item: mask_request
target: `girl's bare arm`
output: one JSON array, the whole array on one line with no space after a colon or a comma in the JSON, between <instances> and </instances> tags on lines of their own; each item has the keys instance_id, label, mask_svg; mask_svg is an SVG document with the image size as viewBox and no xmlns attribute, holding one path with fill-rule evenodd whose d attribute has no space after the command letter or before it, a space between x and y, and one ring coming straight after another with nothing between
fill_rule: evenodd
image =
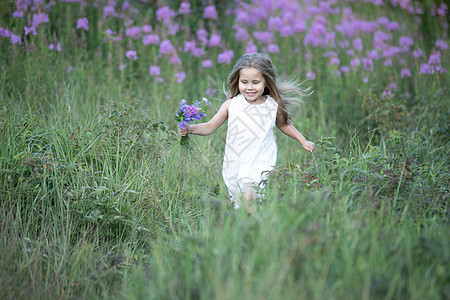
<instances>
[{"instance_id":1,"label":"girl's bare arm","mask_svg":"<svg viewBox=\"0 0 450 300\"><path fill-rule=\"evenodd\" d=\"M315 147L314 143L307 140L306 139L291 123L287 122L286 121L283 125L279 125L277 121L277 126L283 133L292 138L296 140L302 145L304 149L310 152L314 151Z\"/></svg>"},{"instance_id":2,"label":"girl's bare arm","mask_svg":"<svg viewBox=\"0 0 450 300\"><path fill-rule=\"evenodd\" d=\"M207 122L193 125L189 125L184 129L179 128L179 132L182 137L189 133L190 134L201 135L203 136L211 134L217 130L228 118L228 109L231 99L224 102L217 113Z\"/></svg>"}]
</instances>

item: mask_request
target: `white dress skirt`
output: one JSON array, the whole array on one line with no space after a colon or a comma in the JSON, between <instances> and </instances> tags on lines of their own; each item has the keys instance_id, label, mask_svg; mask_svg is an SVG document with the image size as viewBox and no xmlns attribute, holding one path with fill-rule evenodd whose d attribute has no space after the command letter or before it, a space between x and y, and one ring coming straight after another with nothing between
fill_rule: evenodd
<instances>
[{"instance_id":1,"label":"white dress skirt","mask_svg":"<svg viewBox=\"0 0 450 300\"><path fill-rule=\"evenodd\" d=\"M277 153L276 141L273 129L275 127L278 105L274 99L267 95L264 103L255 105L248 103L243 95L239 94L231 100L228 112L228 125L222 174L231 200L235 208L239 208L242 192L258 193L264 186L264 182L268 177L268 172L273 169L276 163Z\"/></svg>"}]
</instances>

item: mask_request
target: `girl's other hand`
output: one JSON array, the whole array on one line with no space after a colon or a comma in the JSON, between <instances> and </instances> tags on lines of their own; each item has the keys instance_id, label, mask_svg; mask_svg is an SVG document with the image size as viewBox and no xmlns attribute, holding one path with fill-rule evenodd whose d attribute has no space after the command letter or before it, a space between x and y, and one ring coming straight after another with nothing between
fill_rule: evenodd
<instances>
[{"instance_id":1,"label":"girl's other hand","mask_svg":"<svg viewBox=\"0 0 450 300\"><path fill-rule=\"evenodd\" d=\"M178 131L181 137L182 136L186 136L189 132L189 125L188 125L183 129L181 129L179 125L178 127Z\"/></svg>"},{"instance_id":2,"label":"girl's other hand","mask_svg":"<svg viewBox=\"0 0 450 300\"><path fill-rule=\"evenodd\" d=\"M306 141L303 145L302 143L303 148L307 151L309 152L313 152L314 151L316 147L314 143L310 141Z\"/></svg>"}]
</instances>

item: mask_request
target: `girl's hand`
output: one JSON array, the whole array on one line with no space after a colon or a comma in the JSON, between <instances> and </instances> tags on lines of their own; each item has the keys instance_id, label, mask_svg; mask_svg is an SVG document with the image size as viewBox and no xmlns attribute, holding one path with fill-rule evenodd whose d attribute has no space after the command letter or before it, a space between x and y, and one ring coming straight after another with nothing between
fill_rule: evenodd
<instances>
[{"instance_id":1,"label":"girl's hand","mask_svg":"<svg viewBox=\"0 0 450 300\"><path fill-rule=\"evenodd\" d=\"M310 141L306 141L306 142L302 144L302 145L305 150L309 152L313 152L314 151L316 147L314 143Z\"/></svg>"},{"instance_id":2,"label":"girl's hand","mask_svg":"<svg viewBox=\"0 0 450 300\"><path fill-rule=\"evenodd\" d=\"M188 125L183 129L181 129L178 125L178 131L181 137L182 136L186 136L189 132L189 125Z\"/></svg>"}]
</instances>

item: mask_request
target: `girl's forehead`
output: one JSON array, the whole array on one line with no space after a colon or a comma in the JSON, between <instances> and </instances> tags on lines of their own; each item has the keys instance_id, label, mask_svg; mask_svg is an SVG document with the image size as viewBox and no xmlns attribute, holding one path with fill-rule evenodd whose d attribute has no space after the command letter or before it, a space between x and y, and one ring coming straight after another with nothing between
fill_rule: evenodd
<instances>
[{"instance_id":1,"label":"girl's forehead","mask_svg":"<svg viewBox=\"0 0 450 300\"><path fill-rule=\"evenodd\" d=\"M241 69L239 73L240 77L263 77L262 73L257 69L252 67L253 68L245 68Z\"/></svg>"}]
</instances>

